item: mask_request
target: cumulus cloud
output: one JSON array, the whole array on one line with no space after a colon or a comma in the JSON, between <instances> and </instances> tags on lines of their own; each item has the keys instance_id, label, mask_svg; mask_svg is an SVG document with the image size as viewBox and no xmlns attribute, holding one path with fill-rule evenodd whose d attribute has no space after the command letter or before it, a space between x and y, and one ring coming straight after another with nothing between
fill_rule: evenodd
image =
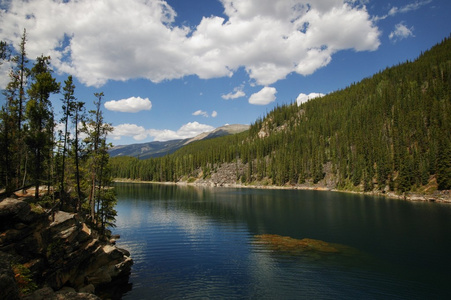
<instances>
[{"instance_id":1,"label":"cumulus cloud","mask_svg":"<svg viewBox=\"0 0 451 300\"><path fill-rule=\"evenodd\" d=\"M259 92L255 93L250 96L249 101L250 104L259 105L266 105L270 103L275 101L276 97L275 95L277 92L276 88L272 87L263 87Z\"/></svg>"},{"instance_id":2,"label":"cumulus cloud","mask_svg":"<svg viewBox=\"0 0 451 300\"><path fill-rule=\"evenodd\" d=\"M110 135L113 140L119 140L123 137L132 137L136 140L139 141L143 140L147 138L153 138L154 141L165 141L177 139L184 139L194 137L200 134L205 132L209 132L215 129L215 128L209 125L203 124L196 122L190 122L180 127L177 131L166 129L161 130L157 129L145 129L144 127L133 124L122 124L115 126L113 131Z\"/></svg>"},{"instance_id":3,"label":"cumulus cloud","mask_svg":"<svg viewBox=\"0 0 451 300\"><path fill-rule=\"evenodd\" d=\"M308 94L300 93L297 98L296 101L298 106L312 99L320 97L322 97L326 94L318 93L312 93Z\"/></svg>"},{"instance_id":4,"label":"cumulus cloud","mask_svg":"<svg viewBox=\"0 0 451 300\"><path fill-rule=\"evenodd\" d=\"M19 0L5 2L4 10L0 10L0 39L11 41L18 46L22 28L28 28L27 51L30 57L36 57L42 53L51 55L53 64L57 71L74 75L83 83L89 86L101 86L109 80L124 81L133 78L145 78L154 82L175 79L194 74L205 79L232 75L239 68L244 68L250 78L260 85L269 85L285 77L292 72L307 75L328 64L337 51L348 49L359 51L373 51L379 47L379 30L363 5L347 0L317 0L307 4L302 0L221 0L225 18L212 15L203 18L200 23L192 27L177 26L173 23L177 14L167 2L160 0L96 0L61 1L47 0ZM242 96L236 92L228 96Z\"/></svg>"},{"instance_id":5,"label":"cumulus cloud","mask_svg":"<svg viewBox=\"0 0 451 300\"><path fill-rule=\"evenodd\" d=\"M126 123L128 124L122 124L115 126L114 127L113 131L110 135L114 140L118 140L123 136L129 137L133 137L135 140L139 141L144 139L147 138L148 134L147 130L143 127L135 124L130 124Z\"/></svg>"},{"instance_id":6,"label":"cumulus cloud","mask_svg":"<svg viewBox=\"0 0 451 300\"><path fill-rule=\"evenodd\" d=\"M213 118L217 117L218 113L215 111L213 111L211 115L212 119Z\"/></svg>"},{"instance_id":7,"label":"cumulus cloud","mask_svg":"<svg viewBox=\"0 0 451 300\"><path fill-rule=\"evenodd\" d=\"M130 97L130 98L119 100L112 100L104 103L105 108L112 111L126 112L135 113L144 110L149 110L152 108L152 104L150 100L148 98L134 97Z\"/></svg>"},{"instance_id":8,"label":"cumulus cloud","mask_svg":"<svg viewBox=\"0 0 451 300\"><path fill-rule=\"evenodd\" d=\"M393 41L394 42L407 38L411 36L413 37L414 36L413 31L414 28L413 27L409 28L402 22L400 23L395 25L395 29L389 35L389 39Z\"/></svg>"},{"instance_id":9,"label":"cumulus cloud","mask_svg":"<svg viewBox=\"0 0 451 300\"><path fill-rule=\"evenodd\" d=\"M5 61L0 64L0 89L5 89L7 85L11 79L9 76L10 76L10 72L12 65L12 63L8 61Z\"/></svg>"}]
</instances>

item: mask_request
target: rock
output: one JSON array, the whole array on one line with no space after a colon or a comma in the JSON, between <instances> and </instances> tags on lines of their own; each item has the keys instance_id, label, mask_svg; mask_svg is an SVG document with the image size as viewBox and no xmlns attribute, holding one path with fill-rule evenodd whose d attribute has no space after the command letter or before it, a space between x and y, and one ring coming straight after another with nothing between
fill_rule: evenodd
<instances>
[{"instance_id":1,"label":"rock","mask_svg":"<svg viewBox=\"0 0 451 300\"><path fill-rule=\"evenodd\" d=\"M110 274L111 272L111 266L104 266L104 267L97 269L98 270L94 273L89 274L91 275L86 276L86 281L89 282L94 285L98 285L107 283L112 281L112 278Z\"/></svg>"},{"instance_id":2,"label":"rock","mask_svg":"<svg viewBox=\"0 0 451 300\"><path fill-rule=\"evenodd\" d=\"M92 232L90 228L84 223L82 225L82 231L88 235L89 236L90 236Z\"/></svg>"},{"instance_id":3,"label":"rock","mask_svg":"<svg viewBox=\"0 0 451 300\"><path fill-rule=\"evenodd\" d=\"M15 299L19 299L19 292L18 288L16 284L15 277L14 273L11 268L11 264L12 256L0 252L0 299L11 300Z\"/></svg>"},{"instance_id":4,"label":"rock","mask_svg":"<svg viewBox=\"0 0 451 300\"><path fill-rule=\"evenodd\" d=\"M121 248L117 248L118 252L119 251L124 255L128 257L130 257L131 254L130 253L128 250Z\"/></svg>"},{"instance_id":5,"label":"rock","mask_svg":"<svg viewBox=\"0 0 451 300\"><path fill-rule=\"evenodd\" d=\"M55 299L54 296L54 290L49 287L44 287L42 288L37 290L31 294L24 297L23 296L23 300L40 300Z\"/></svg>"},{"instance_id":6,"label":"rock","mask_svg":"<svg viewBox=\"0 0 451 300\"><path fill-rule=\"evenodd\" d=\"M79 292L82 293L87 293L94 294L95 290L95 286L92 284L88 284L90 285L87 285L79 289Z\"/></svg>"},{"instance_id":7,"label":"rock","mask_svg":"<svg viewBox=\"0 0 451 300\"><path fill-rule=\"evenodd\" d=\"M97 231L92 229L76 214L60 211L51 216L35 213L26 202L10 198L0 202L0 255L0 295L0 299L18 299L19 293L8 259L1 259L6 255L17 257L16 261L28 268L38 286L46 285L31 295L26 299L99 299L89 294L95 291L98 285L108 284L113 280L124 277L125 284L127 284L133 262L128 251L116 247Z\"/></svg>"},{"instance_id":8,"label":"rock","mask_svg":"<svg viewBox=\"0 0 451 300\"><path fill-rule=\"evenodd\" d=\"M74 293L77 291L74 288L70 287L66 287L68 286L64 287L57 292L57 293L61 294L70 293Z\"/></svg>"},{"instance_id":9,"label":"rock","mask_svg":"<svg viewBox=\"0 0 451 300\"><path fill-rule=\"evenodd\" d=\"M21 215L25 215L29 213L31 209L28 203L25 202L21 200L11 198L7 198L0 202L0 218L17 217Z\"/></svg>"},{"instance_id":10,"label":"rock","mask_svg":"<svg viewBox=\"0 0 451 300\"><path fill-rule=\"evenodd\" d=\"M56 296L55 300L65 300L69 299L74 300L100 300L100 298L93 294L87 293L77 293L71 292L73 293L57 293L55 294Z\"/></svg>"},{"instance_id":11,"label":"rock","mask_svg":"<svg viewBox=\"0 0 451 300\"><path fill-rule=\"evenodd\" d=\"M71 288L65 288L59 291L55 292L49 287L45 287L40 289L29 295L22 298L24 300L64 300L68 299L77 300L99 300L100 298L92 294L88 293L75 292L75 290Z\"/></svg>"},{"instance_id":12,"label":"rock","mask_svg":"<svg viewBox=\"0 0 451 300\"><path fill-rule=\"evenodd\" d=\"M4 231L2 230L9 228L16 223L29 223L34 219L30 215L31 208L29 204L21 200L11 198L7 198L0 202L0 230Z\"/></svg>"},{"instance_id":13,"label":"rock","mask_svg":"<svg viewBox=\"0 0 451 300\"><path fill-rule=\"evenodd\" d=\"M54 214L52 224L51 222L50 227L55 227L63 225L66 226L74 225L76 223L75 214L71 213L69 213L62 211L60 211ZM48 218L52 219L52 215ZM70 225L68 224L69 222L70 224Z\"/></svg>"}]
</instances>

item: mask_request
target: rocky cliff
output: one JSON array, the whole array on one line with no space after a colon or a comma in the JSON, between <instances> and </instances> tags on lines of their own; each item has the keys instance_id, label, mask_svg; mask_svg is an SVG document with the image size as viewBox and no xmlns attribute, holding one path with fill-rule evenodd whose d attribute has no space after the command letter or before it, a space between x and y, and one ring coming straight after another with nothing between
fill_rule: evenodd
<instances>
[{"instance_id":1,"label":"rocky cliff","mask_svg":"<svg viewBox=\"0 0 451 300\"><path fill-rule=\"evenodd\" d=\"M107 237L90 228L78 214L61 211L50 214L38 205L30 204L22 200L7 198L0 202L0 299L19 299L25 297L28 293L28 299L62 299L69 297L79 299L95 299L96 297L89 294L98 293L101 288L115 280L121 280L127 282L133 262L128 251L119 248Z\"/></svg>"}]
</instances>

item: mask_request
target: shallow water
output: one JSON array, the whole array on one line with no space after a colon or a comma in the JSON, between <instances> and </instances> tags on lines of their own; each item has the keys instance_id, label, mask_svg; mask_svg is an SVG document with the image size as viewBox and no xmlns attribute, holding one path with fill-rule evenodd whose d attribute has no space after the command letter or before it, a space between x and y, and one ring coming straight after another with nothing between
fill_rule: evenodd
<instances>
[{"instance_id":1,"label":"shallow water","mask_svg":"<svg viewBox=\"0 0 451 300\"><path fill-rule=\"evenodd\" d=\"M422 203L350 194L318 191L241 189L122 183L116 185L118 196L116 232L122 236L117 245L129 250L135 262L130 279L133 288L122 299L236 298L291 299L299 298L310 299L451 299L451 205L436 203ZM290 249L306 238L327 242L327 246L336 247L337 251ZM261 236L272 235L277 238L273 244L262 242ZM281 240L288 240L291 244L281 244Z\"/></svg>"}]
</instances>

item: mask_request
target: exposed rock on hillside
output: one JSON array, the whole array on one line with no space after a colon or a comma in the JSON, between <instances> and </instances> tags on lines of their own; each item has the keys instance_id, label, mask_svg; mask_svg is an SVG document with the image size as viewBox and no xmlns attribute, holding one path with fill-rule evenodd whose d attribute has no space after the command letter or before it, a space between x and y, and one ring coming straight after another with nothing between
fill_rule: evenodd
<instances>
[{"instance_id":1,"label":"exposed rock on hillside","mask_svg":"<svg viewBox=\"0 0 451 300\"><path fill-rule=\"evenodd\" d=\"M50 287L52 291L58 291L65 287L71 287L70 293L81 292L94 292L97 287L109 283L115 279L128 276L133 262L128 251L119 248L113 245L95 230L90 229L77 214L60 211L50 216L39 206L31 206L25 201L9 198L0 201L0 285L0 299L17 299L25 292L42 285L47 288L47 292L40 290L44 294L48 292ZM61 299L62 292L43 298L50 299ZM79 294L77 299L93 299ZM30 299L39 299L37 295Z\"/></svg>"}]
</instances>

